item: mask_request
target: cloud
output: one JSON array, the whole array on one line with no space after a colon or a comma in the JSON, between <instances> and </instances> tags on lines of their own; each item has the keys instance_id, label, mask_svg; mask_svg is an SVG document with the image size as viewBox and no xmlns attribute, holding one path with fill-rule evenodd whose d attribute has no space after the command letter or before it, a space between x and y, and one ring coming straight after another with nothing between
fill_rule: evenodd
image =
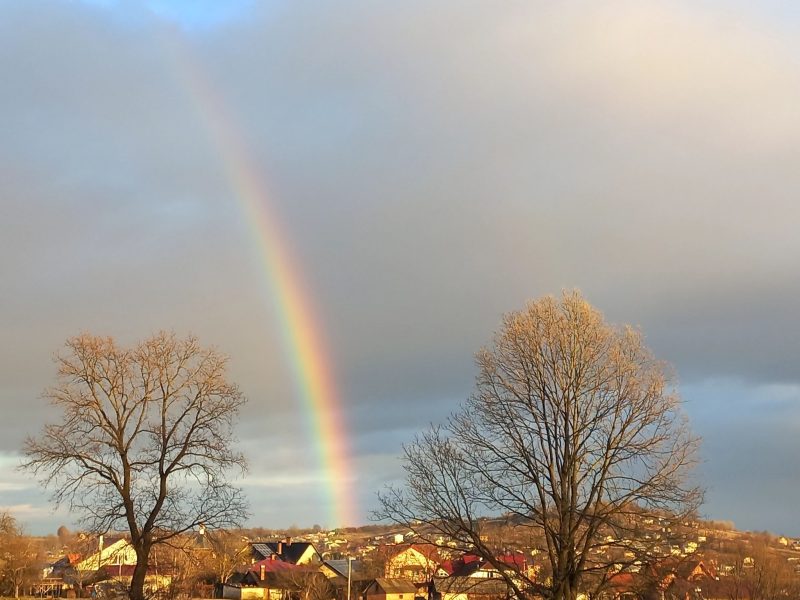
<instances>
[{"instance_id":1,"label":"cloud","mask_svg":"<svg viewBox=\"0 0 800 600\"><path fill-rule=\"evenodd\" d=\"M794 316L798 285L798 176L794 151L800 141L800 80L795 67L798 40L792 28L734 6L661 2L480 3L255 3L244 12L201 27L174 26L187 13L174 3L155 13L139 3L89 5L54 1L4 3L0 23L0 71L6 92L0 102L0 169L0 257L3 345L0 349L0 404L13 415L0 424L0 447L11 451L55 414L37 396L55 378L51 357L68 337L86 329L132 342L164 327L193 333L231 355L231 374L251 399L238 434L255 465L253 483L295 482L270 508L271 523L308 518L320 498L313 435L299 402L257 245L221 163L225 148L214 146L201 105L181 70L194 66L209 80L271 190L271 200L327 338L366 506L382 478L397 478L400 444L428 422L442 420L473 387L473 352L490 340L503 312L521 307L528 298L577 286L613 321L640 324L657 355L675 363L682 383L702 398L728 392L732 379L749 391L737 406L744 413L783 403L786 423L794 422L800 326ZM708 459L724 464L728 456L719 439ZM741 522L743 504L717 516ZM175 45L187 52L188 64L175 60ZM717 431L716 420L700 419L701 428ZM718 431L737 432L736 421Z\"/></svg>"}]
</instances>

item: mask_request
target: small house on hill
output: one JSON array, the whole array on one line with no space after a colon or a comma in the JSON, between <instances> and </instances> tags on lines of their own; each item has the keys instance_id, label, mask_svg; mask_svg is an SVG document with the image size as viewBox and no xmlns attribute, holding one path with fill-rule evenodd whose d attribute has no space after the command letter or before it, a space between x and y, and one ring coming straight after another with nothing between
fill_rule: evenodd
<instances>
[{"instance_id":1,"label":"small house on hill","mask_svg":"<svg viewBox=\"0 0 800 600\"><path fill-rule=\"evenodd\" d=\"M137 559L135 550L128 540L124 538L105 539L101 535L98 542L98 551L85 557L74 565L75 570L82 572L87 572L96 571L108 565L136 565Z\"/></svg>"},{"instance_id":2,"label":"small house on hill","mask_svg":"<svg viewBox=\"0 0 800 600\"><path fill-rule=\"evenodd\" d=\"M528 562L524 554L517 552L499 555L495 557L497 566L477 555L468 553L458 558L442 562L436 572L436 577L466 577L491 579L492 578L502 578L504 574L509 575L513 578L521 575L531 580L536 579L537 567Z\"/></svg>"},{"instance_id":3,"label":"small house on hill","mask_svg":"<svg viewBox=\"0 0 800 600\"><path fill-rule=\"evenodd\" d=\"M362 581L371 579L367 574L364 562L360 560L352 560L343 559L339 560L325 560L320 567L320 571L336 585L345 584L349 578L351 582L356 581Z\"/></svg>"},{"instance_id":4,"label":"small house on hill","mask_svg":"<svg viewBox=\"0 0 800 600\"><path fill-rule=\"evenodd\" d=\"M130 586L132 579L135 565L106 565L97 572L95 576L95 588L110 590L127 590ZM165 590L172 583L172 573L162 568L160 569L154 565L150 565L146 571L144 589L147 595L151 595L155 594L161 590Z\"/></svg>"},{"instance_id":5,"label":"small house on hill","mask_svg":"<svg viewBox=\"0 0 800 600\"><path fill-rule=\"evenodd\" d=\"M417 587L411 580L396 578L377 578L367 585L362 595L362 600L414 600L417 591Z\"/></svg>"},{"instance_id":6,"label":"small house on hill","mask_svg":"<svg viewBox=\"0 0 800 600\"><path fill-rule=\"evenodd\" d=\"M634 573L626 572L615 573L608 578L606 595L617 600L663 600L663 598L727 598L724 584L718 581L715 570L701 560L673 560L669 559L639 572ZM702 596L697 595L702 591Z\"/></svg>"},{"instance_id":7,"label":"small house on hill","mask_svg":"<svg viewBox=\"0 0 800 600\"><path fill-rule=\"evenodd\" d=\"M313 584L317 587L323 587L328 586L326 578L313 567L296 565L273 558L259 561L249 566L247 571L235 573L222 587L222 597L231 600L282 600L294 592Z\"/></svg>"},{"instance_id":8,"label":"small house on hill","mask_svg":"<svg viewBox=\"0 0 800 600\"><path fill-rule=\"evenodd\" d=\"M433 544L412 544L407 546L389 547L389 556L386 562L385 573L386 578L393 579L409 579L416 584L430 581L436 572L441 560L438 550Z\"/></svg>"},{"instance_id":9,"label":"small house on hill","mask_svg":"<svg viewBox=\"0 0 800 600\"><path fill-rule=\"evenodd\" d=\"M435 583L437 595L441 596L441 600L504 600L509 597L509 587L504 579L466 576L452 576L444 578L437 579Z\"/></svg>"},{"instance_id":10,"label":"small house on hill","mask_svg":"<svg viewBox=\"0 0 800 600\"><path fill-rule=\"evenodd\" d=\"M320 567L320 571L328 580L333 588L338 591L338 597L346 598L346 590L349 582L351 590L351 598L357 598L361 596L366 586L373 581L374 573L370 575L363 561L342 559L343 560L330 560L324 561Z\"/></svg>"}]
</instances>

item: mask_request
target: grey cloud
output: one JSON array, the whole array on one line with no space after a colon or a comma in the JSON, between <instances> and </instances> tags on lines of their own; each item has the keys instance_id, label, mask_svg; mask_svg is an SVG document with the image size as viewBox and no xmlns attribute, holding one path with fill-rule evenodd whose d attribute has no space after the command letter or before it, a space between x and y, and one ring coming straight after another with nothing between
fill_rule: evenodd
<instances>
[{"instance_id":1,"label":"grey cloud","mask_svg":"<svg viewBox=\"0 0 800 600\"><path fill-rule=\"evenodd\" d=\"M5 3L0 21L0 71L5 89L0 104L0 254L3 345L0 349L0 403L15 413L0 425L2 448L12 450L50 414L34 399L55 374L50 358L68 336L86 329L135 341L162 327L193 332L232 355L231 373L251 399L239 436L255 458L264 447L305 473L314 464L263 266L207 122L215 118L187 82L192 67L209 80L269 184L270 196L326 334L357 459L369 485L398 472L389 460L416 428L444 417L473 388L473 352L490 340L503 312L521 307L526 299L577 285L612 321L640 324L658 355L676 364L681 381L692 385L719 376L738 376L744 386L799 381L794 305L800 291L796 151L800 137L800 79L793 64L797 38L741 12L657 3L535 4L431 3L257 4L248 18L186 33L130 2L124 14L77 3ZM726 452L712 442L708 462Z\"/></svg>"}]
</instances>

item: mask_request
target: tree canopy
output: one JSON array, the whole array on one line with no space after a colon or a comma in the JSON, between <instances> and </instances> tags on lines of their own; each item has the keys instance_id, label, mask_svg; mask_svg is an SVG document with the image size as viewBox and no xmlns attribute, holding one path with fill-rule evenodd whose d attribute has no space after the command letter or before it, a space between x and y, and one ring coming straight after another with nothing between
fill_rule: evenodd
<instances>
[{"instance_id":1,"label":"tree canopy","mask_svg":"<svg viewBox=\"0 0 800 600\"><path fill-rule=\"evenodd\" d=\"M98 533L119 529L128 531L138 556L131 586L131 597L140 600L151 548L202 524L212 528L238 525L247 514L246 502L240 490L229 483L229 476L246 468L245 458L233 448L233 425L245 399L237 387L226 379L226 358L213 349L203 348L193 336L182 339L171 333L161 333L131 348L120 347L112 338L83 335L67 340L66 351L58 356L58 384L45 393L54 407L60 410L53 423L46 425L38 436L26 439L24 467L39 476L58 504L65 503L80 516L83 525Z\"/></svg>"},{"instance_id":2,"label":"tree canopy","mask_svg":"<svg viewBox=\"0 0 800 600\"><path fill-rule=\"evenodd\" d=\"M581 586L599 589L617 572L637 569L657 556L669 554L669 542L662 533L697 508L703 493L689 478L699 441L691 433L666 364L655 359L636 328L611 326L578 292L568 292L559 299L548 297L529 303L524 310L507 314L490 347L482 349L476 356L478 371L475 393L443 424L430 427L405 447L406 485L382 493L378 517L404 523L431 539L441 535L494 564L519 599L535 595L556 599L575 599ZM492 516L525 529L531 540L540 540L546 557L546 573L532 574L502 558L502 547L494 546L483 533L485 518ZM650 528L654 535L634 535Z\"/></svg>"}]
</instances>

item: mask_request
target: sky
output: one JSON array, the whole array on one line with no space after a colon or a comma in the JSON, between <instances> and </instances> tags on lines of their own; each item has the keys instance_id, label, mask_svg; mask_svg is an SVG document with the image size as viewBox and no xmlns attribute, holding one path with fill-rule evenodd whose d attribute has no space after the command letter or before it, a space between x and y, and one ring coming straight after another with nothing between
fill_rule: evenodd
<instances>
[{"instance_id":1,"label":"sky","mask_svg":"<svg viewBox=\"0 0 800 600\"><path fill-rule=\"evenodd\" d=\"M0 319L0 503L35 533L52 533L75 517L53 507L31 476L17 471L23 439L57 416L41 395L55 380L54 356L70 336L89 331L131 344L163 329L194 335L230 356L230 376L250 399L236 432L251 469L242 484L251 501L252 526L328 525L327 480L297 388L258 234L226 165L232 154L215 132L229 135L265 184L264 197L310 304L340 397L357 518L366 524L380 488L402 478L401 447L420 429L444 419L474 389L474 352L490 341L504 314L539 296L577 287L611 322L638 325L657 356L673 364L692 427L704 440L699 474L708 489L702 515L750 529L800 536L795 510L800 500L800 322L796 315L800 286L800 67L800 10L792 3L614 1L391 2L52 0L0 1Z\"/></svg>"}]
</instances>

